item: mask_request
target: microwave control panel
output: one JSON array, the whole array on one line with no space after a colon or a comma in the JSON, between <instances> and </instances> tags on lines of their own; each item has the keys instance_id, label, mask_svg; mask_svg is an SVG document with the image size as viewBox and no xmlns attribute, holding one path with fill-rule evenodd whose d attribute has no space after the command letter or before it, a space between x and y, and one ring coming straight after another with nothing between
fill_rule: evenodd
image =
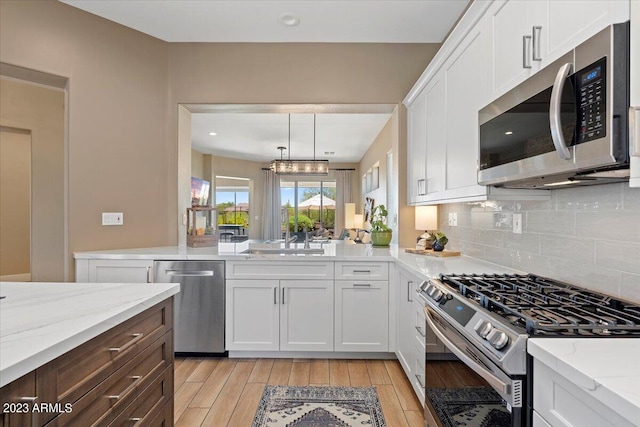
<instances>
[{"instance_id":1,"label":"microwave control panel","mask_svg":"<svg viewBox=\"0 0 640 427\"><path fill-rule=\"evenodd\" d=\"M581 70L574 75L575 80L578 111L577 144L601 138L606 136L606 57Z\"/></svg>"}]
</instances>

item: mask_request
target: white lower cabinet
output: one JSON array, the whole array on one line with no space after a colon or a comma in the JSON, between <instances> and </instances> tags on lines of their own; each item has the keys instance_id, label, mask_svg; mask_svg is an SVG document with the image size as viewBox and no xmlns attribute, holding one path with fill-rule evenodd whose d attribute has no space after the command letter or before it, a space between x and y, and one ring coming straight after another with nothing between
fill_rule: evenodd
<instances>
[{"instance_id":1,"label":"white lower cabinet","mask_svg":"<svg viewBox=\"0 0 640 427\"><path fill-rule=\"evenodd\" d=\"M333 281L329 280L226 280L226 350L249 351L333 351Z\"/></svg>"},{"instance_id":2,"label":"white lower cabinet","mask_svg":"<svg viewBox=\"0 0 640 427\"><path fill-rule=\"evenodd\" d=\"M280 338L280 288L278 280L226 280L226 335L225 337L227 350L252 350L275 351L279 350Z\"/></svg>"},{"instance_id":3,"label":"white lower cabinet","mask_svg":"<svg viewBox=\"0 0 640 427\"><path fill-rule=\"evenodd\" d=\"M397 333L398 341L396 355L408 378L412 379L414 373L412 368L414 359L416 358L415 351L416 352L414 343L416 330L415 329L415 311L413 301L415 297L415 289L421 283L416 279L406 275L402 272L399 272L399 282L396 290L398 293L398 329Z\"/></svg>"},{"instance_id":4,"label":"white lower cabinet","mask_svg":"<svg viewBox=\"0 0 640 427\"><path fill-rule=\"evenodd\" d=\"M533 426L566 427L638 427L637 420L631 421L618 414L608 405L592 394L597 394L597 383L588 384L582 380L583 384L576 384L565 377L561 369L554 369L534 358L534 373L533 409L538 415L538 425L535 421Z\"/></svg>"},{"instance_id":5,"label":"white lower cabinet","mask_svg":"<svg viewBox=\"0 0 640 427\"><path fill-rule=\"evenodd\" d=\"M371 280L373 281L336 281L335 286L335 351L387 352L389 348L389 281Z\"/></svg>"},{"instance_id":6,"label":"white lower cabinet","mask_svg":"<svg viewBox=\"0 0 640 427\"><path fill-rule=\"evenodd\" d=\"M533 421L532 426L535 427L553 427L548 423L535 411L533 411Z\"/></svg>"},{"instance_id":7,"label":"white lower cabinet","mask_svg":"<svg viewBox=\"0 0 640 427\"><path fill-rule=\"evenodd\" d=\"M76 282L105 283L148 283L153 282L153 260L121 259L78 259L76 262Z\"/></svg>"},{"instance_id":8,"label":"white lower cabinet","mask_svg":"<svg viewBox=\"0 0 640 427\"><path fill-rule=\"evenodd\" d=\"M325 280L280 280L281 297L280 312L280 351L333 351L334 290L333 281Z\"/></svg>"}]
</instances>

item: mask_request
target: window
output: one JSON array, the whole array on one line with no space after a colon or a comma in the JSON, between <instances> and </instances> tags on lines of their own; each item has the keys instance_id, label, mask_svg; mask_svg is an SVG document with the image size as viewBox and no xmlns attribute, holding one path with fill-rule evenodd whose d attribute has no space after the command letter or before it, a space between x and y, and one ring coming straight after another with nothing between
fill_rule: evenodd
<instances>
[{"instance_id":1,"label":"window","mask_svg":"<svg viewBox=\"0 0 640 427\"><path fill-rule=\"evenodd\" d=\"M310 231L322 229L327 229L330 235L332 234L335 226L335 217L336 181L302 181L280 180L282 208L289 208L289 228L291 232L299 232L303 231L305 227Z\"/></svg>"},{"instance_id":2,"label":"window","mask_svg":"<svg viewBox=\"0 0 640 427\"><path fill-rule=\"evenodd\" d=\"M245 231L249 228L250 211L249 196L249 180L240 178L216 177L215 198L218 218L217 221L218 227L221 231L225 231L240 235L249 234Z\"/></svg>"}]
</instances>

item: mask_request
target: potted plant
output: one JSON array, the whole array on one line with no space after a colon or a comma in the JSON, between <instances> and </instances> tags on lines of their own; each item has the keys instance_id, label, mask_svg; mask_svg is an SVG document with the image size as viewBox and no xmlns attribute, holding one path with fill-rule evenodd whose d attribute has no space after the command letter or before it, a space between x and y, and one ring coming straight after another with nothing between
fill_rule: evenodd
<instances>
[{"instance_id":1,"label":"potted plant","mask_svg":"<svg viewBox=\"0 0 640 427\"><path fill-rule=\"evenodd\" d=\"M373 246L388 246L392 238L392 229L386 224L388 212L385 206L381 204L374 207L372 212L371 231L371 239Z\"/></svg>"},{"instance_id":2,"label":"potted plant","mask_svg":"<svg viewBox=\"0 0 640 427\"><path fill-rule=\"evenodd\" d=\"M435 238L435 240L432 245L432 249L435 251L443 251L445 246L448 242L448 239L445 234L441 232L437 232Z\"/></svg>"}]
</instances>

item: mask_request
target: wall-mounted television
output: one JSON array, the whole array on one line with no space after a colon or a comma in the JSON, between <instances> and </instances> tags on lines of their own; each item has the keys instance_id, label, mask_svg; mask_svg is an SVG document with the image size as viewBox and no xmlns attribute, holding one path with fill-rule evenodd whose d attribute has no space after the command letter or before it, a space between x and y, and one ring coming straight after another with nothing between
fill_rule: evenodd
<instances>
[{"instance_id":1,"label":"wall-mounted television","mask_svg":"<svg viewBox=\"0 0 640 427\"><path fill-rule=\"evenodd\" d=\"M191 200L192 206L208 206L209 192L210 186L210 182L195 177L191 177Z\"/></svg>"}]
</instances>

